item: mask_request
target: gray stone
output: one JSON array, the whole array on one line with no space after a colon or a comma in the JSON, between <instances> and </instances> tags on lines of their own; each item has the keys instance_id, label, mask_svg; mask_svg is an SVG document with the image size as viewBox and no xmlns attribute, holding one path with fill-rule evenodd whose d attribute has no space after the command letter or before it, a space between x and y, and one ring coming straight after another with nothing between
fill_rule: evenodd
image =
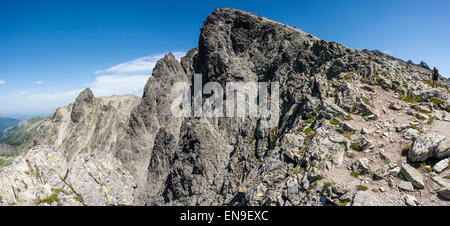
<instances>
[{"instance_id":1,"label":"gray stone","mask_svg":"<svg viewBox=\"0 0 450 226\"><path fill-rule=\"evenodd\" d=\"M411 182L415 188L422 189L424 188L424 183L423 178L419 171L418 171L414 168L408 164L404 164L401 169L400 173L405 177L405 179Z\"/></svg>"},{"instance_id":2,"label":"gray stone","mask_svg":"<svg viewBox=\"0 0 450 226\"><path fill-rule=\"evenodd\" d=\"M414 196L410 195L406 195L405 197L405 201L408 206L416 206L420 205L420 204L416 198Z\"/></svg>"},{"instance_id":3,"label":"gray stone","mask_svg":"<svg viewBox=\"0 0 450 226\"><path fill-rule=\"evenodd\" d=\"M372 131L366 128L362 128L361 130L361 134L367 135L365 134L370 134Z\"/></svg>"},{"instance_id":4,"label":"gray stone","mask_svg":"<svg viewBox=\"0 0 450 226\"><path fill-rule=\"evenodd\" d=\"M450 188L448 187L446 188L445 188L438 190L438 192L437 193L442 197L447 200L450 200Z\"/></svg>"},{"instance_id":5,"label":"gray stone","mask_svg":"<svg viewBox=\"0 0 450 226\"><path fill-rule=\"evenodd\" d=\"M395 110L397 111L402 109L402 105L398 102L392 102L389 107L390 109Z\"/></svg>"},{"instance_id":6,"label":"gray stone","mask_svg":"<svg viewBox=\"0 0 450 226\"><path fill-rule=\"evenodd\" d=\"M392 169L389 171L389 173L390 175L395 177L399 175L401 169L400 167L396 167Z\"/></svg>"},{"instance_id":7,"label":"gray stone","mask_svg":"<svg viewBox=\"0 0 450 226\"><path fill-rule=\"evenodd\" d=\"M431 176L432 180L439 184L442 187L446 187L450 188L450 181L447 180L449 179L445 179L438 176L432 176L432 178Z\"/></svg>"},{"instance_id":8,"label":"gray stone","mask_svg":"<svg viewBox=\"0 0 450 226\"><path fill-rule=\"evenodd\" d=\"M400 181L398 184L398 188L401 190L411 192L415 191L414 190L414 188L411 182L407 181Z\"/></svg>"},{"instance_id":9,"label":"gray stone","mask_svg":"<svg viewBox=\"0 0 450 226\"><path fill-rule=\"evenodd\" d=\"M416 162L425 160L431 157L434 157L440 159L448 157L450 154L450 140L444 136L433 134L424 134L417 137L414 142L409 153L409 157L411 161L415 161Z\"/></svg>"},{"instance_id":10,"label":"gray stone","mask_svg":"<svg viewBox=\"0 0 450 226\"><path fill-rule=\"evenodd\" d=\"M353 200L353 206L378 206L382 205L380 203L373 195L366 191L358 191L355 195L354 199Z\"/></svg>"},{"instance_id":11,"label":"gray stone","mask_svg":"<svg viewBox=\"0 0 450 226\"><path fill-rule=\"evenodd\" d=\"M444 159L440 161L433 166L433 170L438 173L440 173L446 169L448 167L450 159Z\"/></svg>"},{"instance_id":12,"label":"gray stone","mask_svg":"<svg viewBox=\"0 0 450 226\"><path fill-rule=\"evenodd\" d=\"M419 136L420 135L418 130L411 128L410 128L406 130L405 134L413 138L415 138Z\"/></svg>"}]
</instances>

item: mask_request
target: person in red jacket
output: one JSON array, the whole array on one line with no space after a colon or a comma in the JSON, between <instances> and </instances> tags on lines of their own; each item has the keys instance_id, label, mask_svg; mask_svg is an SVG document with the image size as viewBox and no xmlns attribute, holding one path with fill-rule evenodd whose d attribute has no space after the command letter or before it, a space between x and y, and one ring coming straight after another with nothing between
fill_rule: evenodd
<instances>
[{"instance_id":1,"label":"person in red jacket","mask_svg":"<svg viewBox=\"0 0 450 226\"><path fill-rule=\"evenodd\" d=\"M432 73L433 87L437 87L438 83L438 80L439 74L438 70L435 66Z\"/></svg>"}]
</instances>

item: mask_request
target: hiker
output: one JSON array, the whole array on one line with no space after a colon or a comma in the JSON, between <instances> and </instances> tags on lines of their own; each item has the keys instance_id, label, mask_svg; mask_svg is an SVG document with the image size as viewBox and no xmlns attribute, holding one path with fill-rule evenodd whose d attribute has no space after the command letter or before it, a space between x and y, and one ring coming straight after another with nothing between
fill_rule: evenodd
<instances>
[{"instance_id":1,"label":"hiker","mask_svg":"<svg viewBox=\"0 0 450 226\"><path fill-rule=\"evenodd\" d=\"M437 87L439 74L438 70L435 66L432 73L433 87Z\"/></svg>"}]
</instances>

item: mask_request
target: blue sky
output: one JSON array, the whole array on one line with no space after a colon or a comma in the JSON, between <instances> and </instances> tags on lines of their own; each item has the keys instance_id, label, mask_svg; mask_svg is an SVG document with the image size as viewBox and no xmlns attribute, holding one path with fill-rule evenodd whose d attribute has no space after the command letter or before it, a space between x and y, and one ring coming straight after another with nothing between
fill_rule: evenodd
<instances>
[{"instance_id":1,"label":"blue sky","mask_svg":"<svg viewBox=\"0 0 450 226\"><path fill-rule=\"evenodd\" d=\"M178 57L197 45L199 33L204 19L216 8L231 7L249 11L289 25L293 25L322 39L338 42L353 48L364 49L378 49L405 60L410 59L417 63L424 59L430 66L437 66L443 76L450 76L450 13L450 1L446 0L419 1L415 0L349 0L263 1L161 1L53 1L30 1L0 1L0 116L26 117L52 114L56 108L72 103L79 91L86 87L92 87L96 96L132 93L140 96L154 64L166 52L176 52Z\"/></svg>"}]
</instances>

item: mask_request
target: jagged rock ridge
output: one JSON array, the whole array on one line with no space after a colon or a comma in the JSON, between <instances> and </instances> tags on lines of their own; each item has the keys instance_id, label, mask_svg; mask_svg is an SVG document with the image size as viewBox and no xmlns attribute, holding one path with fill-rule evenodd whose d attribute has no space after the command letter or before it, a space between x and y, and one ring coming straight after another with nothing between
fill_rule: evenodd
<instances>
[{"instance_id":1,"label":"jagged rock ridge","mask_svg":"<svg viewBox=\"0 0 450 226\"><path fill-rule=\"evenodd\" d=\"M112 136L99 115L88 121L90 109L100 109L88 91L83 92L73 106L58 111L42 128L29 147L39 144L50 144L68 155L70 161L76 161L82 153L112 153L133 177L133 205L401 205L448 205L449 171L444 160L449 154L448 147L436 148L446 142L445 137L434 143L420 137L432 132L449 137L449 81L443 78L439 88L429 88L430 70L410 64L378 51L354 50L334 42L327 42L297 29L247 12L226 8L216 10L207 18L201 30L198 48L192 49L179 63L170 53L158 62L144 89L144 94L140 102L119 109L125 109ZM276 128L264 129L259 119L249 118L173 118L170 108L176 96L170 93L171 87L177 82L191 83L193 73L202 73L204 83L215 81L221 83L251 81L280 83L280 119ZM419 165L434 166L436 172L423 171ZM428 161L424 164L416 163L418 159ZM93 131L89 125L99 125Z\"/></svg>"}]
</instances>

